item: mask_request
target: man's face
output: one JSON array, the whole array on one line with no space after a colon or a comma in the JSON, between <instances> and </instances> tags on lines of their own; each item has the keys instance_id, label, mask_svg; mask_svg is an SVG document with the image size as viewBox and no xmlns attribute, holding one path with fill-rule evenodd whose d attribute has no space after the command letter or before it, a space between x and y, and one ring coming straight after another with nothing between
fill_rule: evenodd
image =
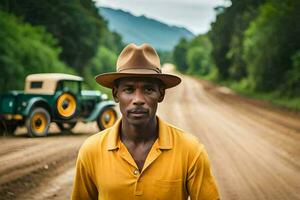
<instances>
[{"instance_id":1,"label":"man's face","mask_svg":"<svg viewBox=\"0 0 300 200\"><path fill-rule=\"evenodd\" d=\"M157 79L149 78L123 78L118 81L118 85L113 88L113 95L116 102L119 102L120 110L123 116L123 119L127 121L130 125L141 126L145 125L155 118L158 103L162 101L164 97L165 90Z\"/></svg>"}]
</instances>

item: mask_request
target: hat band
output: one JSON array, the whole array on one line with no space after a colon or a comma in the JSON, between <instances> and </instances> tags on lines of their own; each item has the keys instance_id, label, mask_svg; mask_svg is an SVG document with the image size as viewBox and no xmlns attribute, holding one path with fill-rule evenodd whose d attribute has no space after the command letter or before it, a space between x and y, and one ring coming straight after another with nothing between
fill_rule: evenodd
<instances>
[{"instance_id":1,"label":"hat band","mask_svg":"<svg viewBox=\"0 0 300 200\"><path fill-rule=\"evenodd\" d=\"M161 69L157 68L148 68L142 67L144 68L122 68L124 69L120 68L116 71L118 72L129 73L142 73L149 74L153 73L154 70L155 72L161 74L161 72L162 74Z\"/></svg>"}]
</instances>

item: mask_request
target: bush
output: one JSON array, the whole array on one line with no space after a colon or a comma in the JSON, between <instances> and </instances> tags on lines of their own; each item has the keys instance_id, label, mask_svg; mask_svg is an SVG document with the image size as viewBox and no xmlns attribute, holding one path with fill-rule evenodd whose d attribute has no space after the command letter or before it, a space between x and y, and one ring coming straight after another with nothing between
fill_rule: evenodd
<instances>
[{"instance_id":1,"label":"bush","mask_svg":"<svg viewBox=\"0 0 300 200\"><path fill-rule=\"evenodd\" d=\"M291 70L292 65L291 56L295 54L300 48L300 23L299 25L300 15L299 13L300 5L299 1L286 0L288 1L271 1L265 4L261 7L259 16L252 22L249 28L245 31L244 50L245 54L244 59L247 65L249 78L253 84L254 89L261 91L274 91L284 87L286 80L286 73Z\"/></svg>"},{"instance_id":2,"label":"bush","mask_svg":"<svg viewBox=\"0 0 300 200\"><path fill-rule=\"evenodd\" d=\"M115 68L116 64L117 56L116 54L105 47L104 46L100 46L97 51L96 56L92 59L90 61L86 67L84 71L84 77L89 88L95 89L99 89L99 86L95 80L94 77L100 73L111 72L115 71L116 67Z\"/></svg>"},{"instance_id":3,"label":"bush","mask_svg":"<svg viewBox=\"0 0 300 200\"><path fill-rule=\"evenodd\" d=\"M213 64L211 58L212 45L207 35L199 35L196 37L190 42L189 47L187 52L186 61L188 65L188 73L202 76L206 75L211 72L212 69L214 65Z\"/></svg>"},{"instance_id":4,"label":"bush","mask_svg":"<svg viewBox=\"0 0 300 200\"><path fill-rule=\"evenodd\" d=\"M173 53L173 59L177 67L177 70L184 73L188 71L188 66L186 60L186 56L188 48L188 41L185 39L183 37L175 47Z\"/></svg>"},{"instance_id":5,"label":"bush","mask_svg":"<svg viewBox=\"0 0 300 200\"><path fill-rule=\"evenodd\" d=\"M300 96L300 51L299 51L294 55L292 57L292 67L287 73L285 77L286 80L283 89L283 91L289 95L289 96L298 97Z\"/></svg>"},{"instance_id":6,"label":"bush","mask_svg":"<svg viewBox=\"0 0 300 200\"><path fill-rule=\"evenodd\" d=\"M26 23L24 23L19 19L4 12L0 11L0 63L1 68L0 81L0 91L5 91L13 89L23 90L24 80L27 75L32 73L55 72L75 73L62 62L58 58L61 49L57 45L56 40L48 33L47 33L43 27L34 27Z\"/></svg>"}]
</instances>

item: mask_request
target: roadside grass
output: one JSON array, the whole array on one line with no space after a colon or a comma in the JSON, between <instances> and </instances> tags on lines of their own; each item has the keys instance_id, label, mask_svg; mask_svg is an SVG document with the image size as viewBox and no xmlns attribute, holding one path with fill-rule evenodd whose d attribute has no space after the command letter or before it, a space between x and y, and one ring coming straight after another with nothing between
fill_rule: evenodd
<instances>
[{"instance_id":1,"label":"roadside grass","mask_svg":"<svg viewBox=\"0 0 300 200\"><path fill-rule=\"evenodd\" d=\"M208 74L204 76L196 73L190 72L192 73L186 73L186 74L196 78L199 79L203 79L214 83L220 85L228 87L236 93L242 96L248 97L254 99L261 100L269 103L275 106L294 112L300 113L300 97L291 97L282 95L279 91L271 92L268 93L264 92L258 92L251 89L250 88L249 83L246 79L239 82L229 81L219 81L217 77L218 77L218 73L217 68L213 67L211 72ZM182 72L179 72L176 70L177 74Z\"/></svg>"},{"instance_id":2,"label":"roadside grass","mask_svg":"<svg viewBox=\"0 0 300 200\"><path fill-rule=\"evenodd\" d=\"M229 81L218 81L216 77L217 77L217 73L212 73L207 76L192 75L195 77L201 79L207 80L215 83L216 84L225 86L229 88L238 94L247 97L255 99L264 101L281 108L287 109L291 111L298 112L296 113L300 112L300 97L291 97L284 95L278 91L265 93L267 92L258 92L251 89L247 80L243 80L239 82Z\"/></svg>"},{"instance_id":3,"label":"roadside grass","mask_svg":"<svg viewBox=\"0 0 300 200\"><path fill-rule=\"evenodd\" d=\"M291 97L284 95L278 91L270 92L260 92L251 90L246 82L247 81L235 82L225 81L227 82L218 82L218 84L221 84L228 87L237 93L243 96L268 102L278 107L284 108L292 111L299 112L300 112L300 97Z\"/></svg>"}]
</instances>

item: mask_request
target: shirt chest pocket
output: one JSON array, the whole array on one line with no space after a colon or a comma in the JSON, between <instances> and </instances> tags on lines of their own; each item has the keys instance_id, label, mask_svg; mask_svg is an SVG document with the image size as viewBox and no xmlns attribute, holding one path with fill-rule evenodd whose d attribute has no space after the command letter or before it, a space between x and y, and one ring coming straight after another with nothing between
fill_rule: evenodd
<instances>
[{"instance_id":1,"label":"shirt chest pocket","mask_svg":"<svg viewBox=\"0 0 300 200\"><path fill-rule=\"evenodd\" d=\"M175 200L179 199L178 200L182 199L183 192L184 188L183 183L181 179L177 179L179 180L156 180L154 183L155 190L154 197L155 200L171 200L169 199Z\"/></svg>"}]
</instances>

